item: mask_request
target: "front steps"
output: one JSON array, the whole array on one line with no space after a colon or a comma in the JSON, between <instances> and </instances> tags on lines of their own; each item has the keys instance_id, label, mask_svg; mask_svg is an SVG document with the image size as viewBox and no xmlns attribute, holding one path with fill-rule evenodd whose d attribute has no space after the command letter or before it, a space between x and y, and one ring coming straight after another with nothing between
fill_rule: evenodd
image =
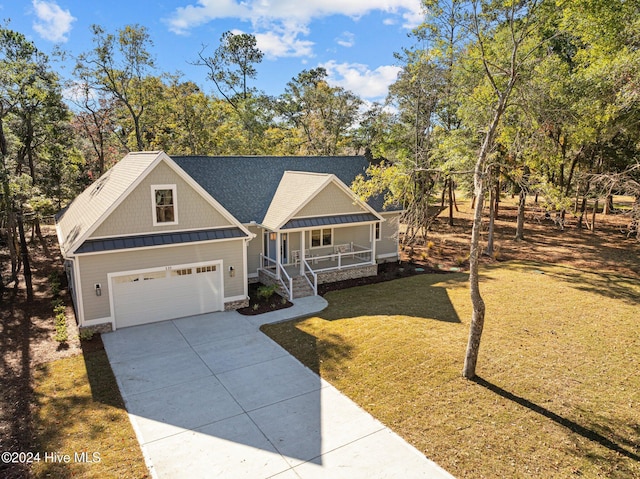
<instances>
[{"instance_id":1,"label":"front steps","mask_svg":"<svg viewBox=\"0 0 640 479\"><path fill-rule=\"evenodd\" d=\"M313 296L314 294L313 289L308 282L304 276L297 276L292 278L293 282L293 298L295 299L304 297Z\"/></svg>"},{"instance_id":2,"label":"front steps","mask_svg":"<svg viewBox=\"0 0 640 479\"><path fill-rule=\"evenodd\" d=\"M303 276L295 276L292 278L293 284L293 299L295 299L314 295L313 289ZM259 270L259 281L264 285L276 284L278 288L277 291L282 297L289 299L288 293L286 292L281 283L263 270Z\"/></svg>"}]
</instances>

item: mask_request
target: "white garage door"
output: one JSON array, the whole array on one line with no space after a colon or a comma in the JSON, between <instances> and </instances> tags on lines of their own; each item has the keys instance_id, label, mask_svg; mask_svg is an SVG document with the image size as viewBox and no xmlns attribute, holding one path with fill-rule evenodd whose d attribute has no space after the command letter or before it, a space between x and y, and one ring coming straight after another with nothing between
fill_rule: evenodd
<instances>
[{"instance_id":1,"label":"white garage door","mask_svg":"<svg viewBox=\"0 0 640 479\"><path fill-rule=\"evenodd\" d=\"M216 311L223 310L223 286L222 261L218 261L194 265L184 265L138 272L118 273L111 275L111 287L116 328L136 325Z\"/></svg>"}]
</instances>

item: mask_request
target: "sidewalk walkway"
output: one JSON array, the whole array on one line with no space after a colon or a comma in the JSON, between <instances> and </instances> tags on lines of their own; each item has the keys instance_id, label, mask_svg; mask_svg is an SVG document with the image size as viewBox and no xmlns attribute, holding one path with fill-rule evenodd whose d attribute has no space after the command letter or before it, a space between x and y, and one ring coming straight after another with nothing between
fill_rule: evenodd
<instances>
[{"instance_id":1,"label":"sidewalk walkway","mask_svg":"<svg viewBox=\"0 0 640 479\"><path fill-rule=\"evenodd\" d=\"M449 474L419 452L294 358L260 331L259 325L315 314L326 307L326 300L319 296L297 299L293 307L257 316L243 316L234 311L209 314L123 329L101 336L139 441L154 477L171 479L190 478L267 478L292 479L453 478Z\"/></svg>"}]
</instances>

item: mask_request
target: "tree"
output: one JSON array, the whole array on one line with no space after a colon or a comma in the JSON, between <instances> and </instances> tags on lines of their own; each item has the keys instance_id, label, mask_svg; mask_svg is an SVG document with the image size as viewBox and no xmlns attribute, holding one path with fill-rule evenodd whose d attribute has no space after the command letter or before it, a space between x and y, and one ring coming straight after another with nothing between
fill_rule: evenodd
<instances>
[{"instance_id":1,"label":"tree","mask_svg":"<svg viewBox=\"0 0 640 479\"><path fill-rule=\"evenodd\" d=\"M117 31L116 35L106 33L99 25L92 25L94 49L78 56L74 71L81 85L86 85L86 89L96 89L112 97L125 109L133 124L134 147L141 151L145 149L146 143L143 133L143 114L154 99L157 90L149 89L145 81L154 67L154 62L149 49L153 44L145 27L138 25L128 25Z\"/></svg>"},{"instance_id":2,"label":"tree","mask_svg":"<svg viewBox=\"0 0 640 479\"><path fill-rule=\"evenodd\" d=\"M104 94L98 90L91 89L88 83L73 83L70 86L69 90L73 92L70 100L80 109L73 115L72 126L75 132L78 145L87 161L86 170L89 179L97 179L114 163L122 156L123 148L118 146L118 140L115 133L117 128L116 101L111 97Z\"/></svg>"},{"instance_id":3,"label":"tree","mask_svg":"<svg viewBox=\"0 0 640 479\"><path fill-rule=\"evenodd\" d=\"M284 93L274 101L274 109L284 120L289 127L293 129L292 134L300 139L299 153L314 155L336 155L348 149L351 144L350 133L355 126L358 118L358 112L362 102L356 95L340 87L332 87L327 83L327 70L322 67L310 70L304 70L288 83Z\"/></svg>"},{"instance_id":4,"label":"tree","mask_svg":"<svg viewBox=\"0 0 640 479\"><path fill-rule=\"evenodd\" d=\"M487 176L498 130L505 112L509 106L510 98L515 86L530 67L531 56L540 46L535 27L540 3L536 0L515 2L509 1L499 1L488 3L473 0L468 3L468 13L463 18L474 41L464 53L470 69L475 69L479 80L474 90L474 100L479 99L484 108L481 114L484 133L474 168L474 186L476 201L474 211L469 260L470 270L469 276L470 294L473 310L463 372L464 378L473 379L476 375L476 368L485 316L485 304L480 292L479 275L480 240L484 197L487 185Z\"/></svg>"},{"instance_id":5,"label":"tree","mask_svg":"<svg viewBox=\"0 0 640 479\"><path fill-rule=\"evenodd\" d=\"M198 53L199 59L193 64L207 67L209 71L208 78L213 81L216 88L226 101L237 110L240 100L246 100L254 90L248 86L248 79L255 79L257 75L256 65L262 61L264 55L257 47L257 42L254 35L243 33L237 34L227 31L222 34L218 47L215 51L213 56L209 57L204 56L205 47Z\"/></svg>"},{"instance_id":6,"label":"tree","mask_svg":"<svg viewBox=\"0 0 640 479\"><path fill-rule=\"evenodd\" d=\"M30 204L47 186L46 170L43 166L48 153L57 144L66 138L69 113L62 100L61 87L58 79L51 69L47 57L21 34L2 27L0 33L0 174L2 186L2 211L6 219L7 243L9 247L12 265L12 281L16 282L19 269L23 269L28 299L32 297L31 271L24 226L25 214L29 212ZM33 218L35 231L39 234L39 224L37 215ZM67 158L62 152L60 159Z\"/></svg>"},{"instance_id":7,"label":"tree","mask_svg":"<svg viewBox=\"0 0 640 479\"><path fill-rule=\"evenodd\" d=\"M227 30L220 38L220 43L213 56L208 57L204 55L205 45L199 53L199 59L193 65L203 66L209 69L208 77L214 84L218 92L222 97L233 109L239 120L242 124L246 135L246 145L235 153L244 151L255 155L259 150L258 141L264 132L270 125L270 120L268 104L265 97L254 88L249 86L249 79L255 79L257 75L256 65L262 61L264 55L257 47L257 42L254 35L242 33L237 35Z\"/></svg>"}]
</instances>

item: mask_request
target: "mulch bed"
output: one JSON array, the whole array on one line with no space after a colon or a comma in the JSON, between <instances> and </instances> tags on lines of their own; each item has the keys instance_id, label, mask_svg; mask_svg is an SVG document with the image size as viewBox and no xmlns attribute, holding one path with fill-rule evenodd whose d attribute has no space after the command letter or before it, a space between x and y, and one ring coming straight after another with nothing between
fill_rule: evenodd
<instances>
[{"instance_id":1,"label":"mulch bed","mask_svg":"<svg viewBox=\"0 0 640 479\"><path fill-rule=\"evenodd\" d=\"M415 262L399 261L383 263L378 265L378 275L372 276L345 280L331 283L327 283L318 285L318 294L322 296L331 291L339 290L352 287L378 283L415 275L419 274L436 273L446 273L450 272L429 265Z\"/></svg>"},{"instance_id":2,"label":"mulch bed","mask_svg":"<svg viewBox=\"0 0 640 479\"><path fill-rule=\"evenodd\" d=\"M294 305L276 292L268 299L263 298L258 295L258 288L262 286L262 283L253 283L249 285L248 292L249 298L250 298L248 307L238 309L237 312L243 315L251 316L288 308Z\"/></svg>"}]
</instances>

